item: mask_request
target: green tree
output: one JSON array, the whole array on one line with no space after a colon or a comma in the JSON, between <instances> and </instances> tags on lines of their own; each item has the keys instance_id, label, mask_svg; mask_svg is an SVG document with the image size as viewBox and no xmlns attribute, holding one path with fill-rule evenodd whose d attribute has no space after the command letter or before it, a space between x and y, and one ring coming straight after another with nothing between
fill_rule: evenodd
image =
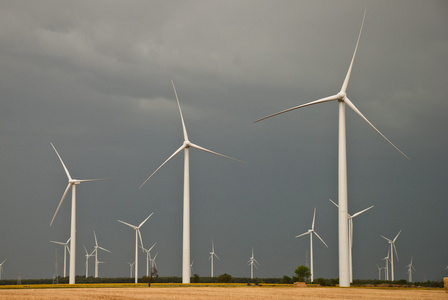
<instances>
[{"instance_id":1,"label":"green tree","mask_svg":"<svg viewBox=\"0 0 448 300\"><path fill-rule=\"evenodd\" d=\"M285 275L286 276L282 276L284 277L282 278L280 283L283 284L289 284L293 283L290 281L293 280L289 277Z\"/></svg>"},{"instance_id":2,"label":"green tree","mask_svg":"<svg viewBox=\"0 0 448 300\"><path fill-rule=\"evenodd\" d=\"M200 282L200 278L198 274L194 274L193 277L193 283L199 283Z\"/></svg>"},{"instance_id":3,"label":"green tree","mask_svg":"<svg viewBox=\"0 0 448 300\"><path fill-rule=\"evenodd\" d=\"M308 280L311 274L309 268L303 265L296 267L295 272L296 276L293 277L293 280L296 281L300 282L304 282Z\"/></svg>"},{"instance_id":4,"label":"green tree","mask_svg":"<svg viewBox=\"0 0 448 300\"><path fill-rule=\"evenodd\" d=\"M217 279L217 282L220 283L230 283L232 279L232 276L226 273L219 275Z\"/></svg>"}]
</instances>

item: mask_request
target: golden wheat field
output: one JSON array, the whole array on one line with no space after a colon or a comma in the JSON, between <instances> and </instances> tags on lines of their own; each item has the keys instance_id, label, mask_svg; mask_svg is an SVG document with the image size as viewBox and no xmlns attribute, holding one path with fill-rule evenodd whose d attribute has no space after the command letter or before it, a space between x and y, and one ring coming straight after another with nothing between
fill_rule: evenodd
<instances>
[{"instance_id":1,"label":"golden wheat field","mask_svg":"<svg viewBox=\"0 0 448 300\"><path fill-rule=\"evenodd\" d=\"M381 299L448 299L448 294L443 290L403 289L348 288L296 288L274 287L254 287L159 287L111 288L45 288L35 289L31 288L21 289L0 289L0 299L30 299L34 300L41 299L51 300L60 299L178 299L200 299L272 299Z\"/></svg>"}]
</instances>

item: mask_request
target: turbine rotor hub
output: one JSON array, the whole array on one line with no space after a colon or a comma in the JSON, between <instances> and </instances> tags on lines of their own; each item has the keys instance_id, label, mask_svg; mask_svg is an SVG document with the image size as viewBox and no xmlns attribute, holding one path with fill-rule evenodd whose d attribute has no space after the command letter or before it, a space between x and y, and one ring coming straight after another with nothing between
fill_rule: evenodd
<instances>
[{"instance_id":1,"label":"turbine rotor hub","mask_svg":"<svg viewBox=\"0 0 448 300\"><path fill-rule=\"evenodd\" d=\"M337 94L338 98L338 100L344 100L346 96L346 93L341 91L342 92L340 92Z\"/></svg>"},{"instance_id":2,"label":"turbine rotor hub","mask_svg":"<svg viewBox=\"0 0 448 300\"><path fill-rule=\"evenodd\" d=\"M191 145L190 141L186 140L187 141L183 141L185 142L183 143L185 147L185 148L189 148Z\"/></svg>"}]
</instances>

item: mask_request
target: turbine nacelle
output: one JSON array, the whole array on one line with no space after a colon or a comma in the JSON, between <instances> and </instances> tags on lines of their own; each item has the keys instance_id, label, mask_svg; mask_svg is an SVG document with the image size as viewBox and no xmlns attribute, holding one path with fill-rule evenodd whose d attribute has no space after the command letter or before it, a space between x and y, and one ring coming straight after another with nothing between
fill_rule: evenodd
<instances>
[{"instance_id":1,"label":"turbine nacelle","mask_svg":"<svg viewBox=\"0 0 448 300\"><path fill-rule=\"evenodd\" d=\"M189 140L185 140L187 141L184 141L183 146L185 148L190 148L192 145L190 141Z\"/></svg>"},{"instance_id":2,"label":"turbine nacelle","mask_svg":"<svg viewBox=\"0 0 448 300\"><path fill-rule=\"evenodd\" d=\"M342 91L341 91L336 95L338 98L337 97L338 101L344 101L346 97L346 93Z\"/></svg>"}]
</instances>

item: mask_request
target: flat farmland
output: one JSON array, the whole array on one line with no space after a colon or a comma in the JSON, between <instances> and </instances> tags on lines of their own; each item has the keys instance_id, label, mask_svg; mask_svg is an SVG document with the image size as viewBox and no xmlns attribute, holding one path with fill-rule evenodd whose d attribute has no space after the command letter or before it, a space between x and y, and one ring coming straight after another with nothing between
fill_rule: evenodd
<instances>
[{"instance_id":1,"label":"flat farmland","mask_svg":"<svg viewBox=\"0 0 448 300\"><path fill-rule=\"evenodd\" d=\"M45 288L35 289L31 288L19 289L0 289L0 299L99 299L217 299L333 299L443 299L448 300L448 295L445 290L409 289L389 289L367 288L323 288L319 287L307 288L279 287L150 287L152 288L144 287L110 288L105 287L101 288Z\"/></svg>"}]
</instances>

